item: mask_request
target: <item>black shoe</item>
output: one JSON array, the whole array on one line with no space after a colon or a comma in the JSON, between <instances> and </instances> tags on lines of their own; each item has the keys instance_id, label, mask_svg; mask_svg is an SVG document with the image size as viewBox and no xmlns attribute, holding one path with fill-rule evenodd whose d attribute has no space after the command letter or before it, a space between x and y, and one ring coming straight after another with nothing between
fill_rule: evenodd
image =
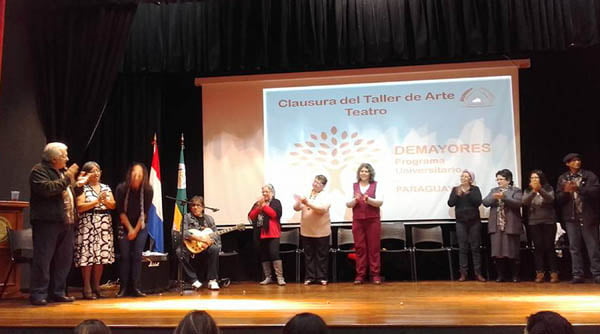
<instances>
[{"instance_id":1,"label":"black shoe","mask_svg":"<svg viewBox=\"0 0 600 334\"><path fill-rule=\"evenodd\" d=\"M596 276L595 278L594 276L594 283L599 284L600 284L600 276Z\"/></svg>"},{"instance_id":2,"label":"black shoe","mask_svg":"<svg viewBox=\"0 0 600 334\"><path fill-rule=\"evenodd\" d=\"M40 299L30 299L30 303L33 305L38 306L44 306L48 304L48 301L46 299L42 298Z\"/></svg>"},{"instance_id":3,"label":"black shoe","mask_svg":"<svg viewBox=\"0 0 600 334\"><path fill-rule=\"evenodd\" d=\"M572 284L577 284L584 283L585 281L583 277L579 276L573 276L572 280L569 282Z\"/></svg>"},{"instance_id":4,"label":"black shoe","mask_svg":"<svg viewBox=\"0 0 600 334\"><path fill-rule=\"evenodd\" d=\"M131 293L131 296L136 297L146 297L146 294L140 291L139 289L135 288L134 288Z\"/></svg>"},{"instance_id":5,"label":"black shoe","mask_svg":"<svg viewBox=\"0 0 600 334\"><path fill-rule=\"evenodd\" d=\"M516 283L520 282L520 277L518 276L513 276L512 281L512 282Z\"/></svg>"},{"instance_id":6,"label":"black shoe","mask_svg":"<svg viewBox=\"0 0 600 334\"><path fill-rule=\"evenodd\" d=\"M501 276L497 276L496 281L496 282L500 282L499 283L504 281L504 278Z\"/></svg>"},{"instance_id":7,"label":"black shoe","mask_svg":"<svg viewBox=\"0 0 600 334\"><path fill-rule=\"evenodd\" d=\"M116 296L117 298L121 298L126 296L127 294L127 288L125 286L121 286L119 291Z\"/></svg>"},{"instance_id":8,"label":"black shoe","mask_svg":"<svg viewBox=\"0 0 600 334\"><path fill-rule=\"evenodd\" d=\"M50 299L51 301L56 302L71 302L75 301L75 298L71 296L51 296Z\"/></svg>"}]
</instances>

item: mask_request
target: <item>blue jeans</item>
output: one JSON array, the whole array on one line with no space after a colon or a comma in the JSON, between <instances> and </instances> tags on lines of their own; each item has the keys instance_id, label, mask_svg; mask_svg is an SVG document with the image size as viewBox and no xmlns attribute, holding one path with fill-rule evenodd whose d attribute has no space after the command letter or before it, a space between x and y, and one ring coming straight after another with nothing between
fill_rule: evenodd
<instances>
[{"instance_id":1,"label":"blue jeans","mask_svg":"<svg viewBox=\"0 0 600 334\"><path fill-rule=\"evenodd\" d=\"M584 276L584 270L583 247L586 247L590 263L591 271L594 277L600 277L600 246L599 229L598 225L590 225L592 224L583 225L577 222L566 222L566 228L569 240L569 247L572 263L572 275L582 277Z\"/></svg>"},{"instance_id":2,"label":"blue jeans","mask_svg":"<svg viewBox=\"0 0 600 334\"><path fill-rule=\"evenodd\" d=\"M143 228L137 235L136 239L132 240L127 240L127 234L119 234L120 260L120 274L121 286L127 288L130 280L135 284L136 284L140 281L142 253L148 236L148 232L147 228Z\"/></svg>"}]
</instances>

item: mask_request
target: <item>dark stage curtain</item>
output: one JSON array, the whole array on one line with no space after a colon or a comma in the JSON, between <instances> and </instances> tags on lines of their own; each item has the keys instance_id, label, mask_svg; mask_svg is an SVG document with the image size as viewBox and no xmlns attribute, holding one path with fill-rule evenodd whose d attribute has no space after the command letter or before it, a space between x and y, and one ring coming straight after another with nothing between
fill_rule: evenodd
<instances>
[{"instance_id":1,"label":"dark stage curtain","mask_svg":"<svg viewBox=\"0 0 600 334\"><path fill-rule=\"evenodd\" d=\"M31 30L34 64L36 64L36 92L39 116L48 141L63 141L69 145L71 158L78 161L82 156L89 138L105 106L118 72L118 66L122 59L131 24L139 0L98 0L92 1L65 0L61 1L33 1L31 7L34 12Z\"/></svg>"},{"instance_id":2,"label":"dark stage curtain","mask_svg":"<svg viewBox=\"0 0 600 334\"><path fill-rule=\"evenodd\" d=\"M165 235L165 248L170 251L170 234L174 203L164 198L164 195L176 196L177 181L177 170L179 159L181 133L185 133L185 156L187 171L187 197L203 193L201 89L194 86L194 76L189 74L133 74L131 75L120 75L116 82L108 105L85 158L99 162L103 170L102 181L114 189L118 183L124 180L127 169L134 162L143 162L149 169L152 156L152 142L154 133L157 133L161 166Z\"/></svg>"},{"instance_id":3,"label":"dark stage curtain","mask_svg":"<svg viewBox=\"0 0 600 334\"><path fill-rule=\"evenodd\" d=\"M600 0L459 0L453 1L431 0L208 0L202 1L151 2L140 5L134 21L122 72L190 72L207 75L286 71L343 67L356 67L406 64L421 61L435 62L474 59L493 56L514 58L535 52L563 50L571 46L590 46L600 43Z\"/></svg>"}]
</instances>

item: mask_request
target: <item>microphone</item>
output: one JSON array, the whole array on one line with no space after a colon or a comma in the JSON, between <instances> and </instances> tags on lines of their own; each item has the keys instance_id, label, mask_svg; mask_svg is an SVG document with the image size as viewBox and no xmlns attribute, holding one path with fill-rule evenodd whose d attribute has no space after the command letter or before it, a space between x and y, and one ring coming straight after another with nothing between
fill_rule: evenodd
<instances>
[{"instance_id":1,"label":"microphone","mask_svg":"<svg viewBox=\"0 0 600 334\"><path fill-rule=\"evenodd\" d=\"M191 202L187 200L183 200L179 199L176 198L171 196L165 195L166 198L173 200L180 203L181 204L191 204ZM215 212L220 211L220 209L212 207L204 206L204 208L213 211L211 212Z\"/></svg>"}]
</instances>

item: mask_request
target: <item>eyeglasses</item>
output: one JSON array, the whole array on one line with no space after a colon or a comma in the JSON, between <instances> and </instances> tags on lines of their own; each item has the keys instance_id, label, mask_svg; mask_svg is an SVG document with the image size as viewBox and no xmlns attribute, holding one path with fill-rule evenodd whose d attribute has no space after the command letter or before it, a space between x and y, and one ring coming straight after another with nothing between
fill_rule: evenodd
<instances>
[{"instance_id":1,"label":"eyeglasses","mask_svg":"<svg viewBox=\"0 0 600 334\"><path fill-rule=\"evenodd\" d=\"M190 204L190 207L201 207L204 205L198 204Z\"/></svg>"}]
</instances>

